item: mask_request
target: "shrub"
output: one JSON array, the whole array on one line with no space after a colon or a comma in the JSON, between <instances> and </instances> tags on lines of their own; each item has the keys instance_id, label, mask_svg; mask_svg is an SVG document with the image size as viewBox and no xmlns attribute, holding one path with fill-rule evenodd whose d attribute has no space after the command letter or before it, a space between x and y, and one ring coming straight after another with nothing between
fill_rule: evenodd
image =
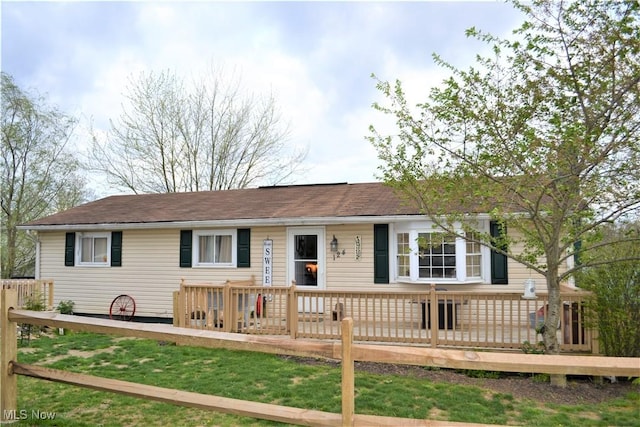
<instances>
[{"instance_id":1,"label":"shrub","mask_svg":"<svg viewBox=\"0 0 640 427\"><path fill-rule=\"evenodd\" d=\"M30 295L25 298L24 307L26 310L37 311L44 311L46 307L44 296L39 292L37 291ZM20 340L22 345L26 341L29 345L31 338L32 332L40 332L40 328L36 326L28 324L20 324Z\"/></svg>"},{"instance_id":2,"label":"shrub","mask_svg":"<svg viewBox=\"0 0 640 427\"><path fill-rule=\"evenodd\" d=\"M610 230L605 239L617 240L619 243L607 246L601 250L588 255L607 263L586 269L576 276L577 283L581 288L591 291L592 295L587 301L587 322L598 329L601 350L606 356L629 357L640 357L640 261L640 246L636 240L639 236L638 226Z\"/></svg>"},{"instance_id":3,"label":"shrub","mask_svg":"<svg viewBox=\"0 0 640 427\"><path fill-rule=\"evenodd\" d=\"M69 315L73 314L73 311L75 304L73 301L69 300L64 300L66 301L60 301L57 307L57 310L62 314L69 314Z\"/></svg>"}]
</instances>

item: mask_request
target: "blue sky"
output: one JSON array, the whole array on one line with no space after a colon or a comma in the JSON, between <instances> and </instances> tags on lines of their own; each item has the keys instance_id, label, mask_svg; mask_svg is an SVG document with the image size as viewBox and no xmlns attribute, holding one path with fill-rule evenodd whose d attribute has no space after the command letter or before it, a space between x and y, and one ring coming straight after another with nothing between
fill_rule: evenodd
<instances>
[{"instance_id":1,"label":"blue sky","mask_svg":"<svg viewBox=\"0 0 640 427\"><path fill-rule=\"evenodd\" d=\"M412 104L425 99L429 89L448 75L434 64L431 56L434 52L458 66L467 66L487 47L464 36L465 29L474 26L497 35L506 36L522 22L522 16L511 5L496 1L332 2L223 2L205 1L183 2L159 1L121 2L96 1L52 2L16 2L3 0L1 4L2 43L1 70L10 74L21 88L46 95L50 103L81 120L73 141L80 152L87 147L89 122L99 132L108 130L109 119L118 119L128 78L142 71L173 70L186 77L203 73L213 65L238 74L246 89L255 93L273 94L284 118L290 125L289 145L309 148L305 172L296 183L351 182L375 181L379 163L374 149L365 138L370 124L392 130L389 120L370 108L373 102L383 100L370 76L373 72L383 80L402 80ZM99 196L116 193L114 189L97 187L98 177L90 177Z\"/></svg>"}]
</instances>

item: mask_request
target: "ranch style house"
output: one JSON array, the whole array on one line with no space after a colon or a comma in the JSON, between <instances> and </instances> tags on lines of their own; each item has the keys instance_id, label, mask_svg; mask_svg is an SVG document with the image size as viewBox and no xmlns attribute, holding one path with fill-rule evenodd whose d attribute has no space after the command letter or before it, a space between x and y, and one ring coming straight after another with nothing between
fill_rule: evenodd
<instances>
[{"instance_id":1,"label":"ranch style house","mask_svg":"<svg viewBox=\"0 0 640 427\"><path fill-rule=\"evenodd\" d=\"M295 281L297 289L352 291L409 292L428 289L431 284L448 291L522 292L525 281L532 278L545 282L523 266L484 246L441 233L417 207L409 204L382 182L275 186L208 192L175 193L109 196L20 226L32 232L37 240L36 277L55 279L55 302L73 300L77 314L108 315L112 299L121 294L133 295L136 302L136 318L170 322L173 316L172 293L179 289L181 281L215 283L254 277L257 286L286 286ZM478 210L464 213L473 217L482 231L495 234L501 231L487 213Z\"/></svg>"}]
</instances>

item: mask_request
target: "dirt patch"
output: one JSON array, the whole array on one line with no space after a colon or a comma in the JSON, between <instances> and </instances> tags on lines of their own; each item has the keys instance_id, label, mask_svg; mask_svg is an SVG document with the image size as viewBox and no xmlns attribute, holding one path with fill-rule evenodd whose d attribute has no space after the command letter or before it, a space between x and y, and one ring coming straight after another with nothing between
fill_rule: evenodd
<instances>
[{"instance_id":1,"label":"dirt patch","mask_svg":"<svg viewBox=\"0 0 640 427\"><path fill-rule=\"evenodd\" d=\"M107 353L112 354L119 346L111 346L111 347L89 351L73 350L69 350L68 353L48 358L41 361L40 364L46 365L47 364L51 364L63 359L73 356L83 358L88 358L98 354Z\"/></svg>"},{"instance_id":2,"label":"dirt patch","mask_svg":"<svg viewBox=\"0 0 640 427\"><path fill-rule=\"evenodd\" d=\"M439 369L433 370L418 366L363 362L355 362L355 370L369 373L398 375L426 379L433 382L476 386L480 388L487 389L497 393L509 394L518 399L528 399L543 403L549 403L573 405L580 404L594 404L622 397L633 391L640 392L640 387L631 383L628 379L618 378L613 384L608 378L597 382L593 377L581 376L569 376L566 389L552 385L547 381L542 381L529 375L502 373L499 378L476 378L468 375L461 371L449 369ZM339 367L340 361L290 356L281 356L282 358L303 364L320 365Z\"/></svg>"}]
</instances>

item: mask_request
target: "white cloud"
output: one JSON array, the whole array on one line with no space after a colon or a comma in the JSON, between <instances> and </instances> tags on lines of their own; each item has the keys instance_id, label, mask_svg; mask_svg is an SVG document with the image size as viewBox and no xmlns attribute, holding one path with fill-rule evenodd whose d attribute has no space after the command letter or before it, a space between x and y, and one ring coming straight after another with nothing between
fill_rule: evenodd
<instances>
[{"instance_id":1,"label":"white cloud","mask_svg":"<svg viewBox=\"0 0 640 427\"><path fill-rule=\"evenodd\" d=\"M3 70L12 73L21 86L36 88L64 110L81 118L84 128L91 117L99 130L107 131L110 118L118 118L129 77L143 71L173 70L185 76L201 76L213 65L239 74L246 89L257 94L273 94L285 119L291 123L291 145L309 147L308 172L299 182L372 181L379 163L375 151L365 138L371 123L383 132L394 132L393 120L372 109L371 103L383 100L370 76L373 71L383 80L402 80L410 105L426 100L430 87L439 83L448 74L433 65L430 54L435 51L458 65L472 62L479 45L466 40L462 30L471 25L501 32L510 30L517 17L507 5L497 3L396 2L73 2L3 3L2 28ZM87 129L79 129L77 140L80 146L87 147Z\"/></svg>"}]
</instances>

